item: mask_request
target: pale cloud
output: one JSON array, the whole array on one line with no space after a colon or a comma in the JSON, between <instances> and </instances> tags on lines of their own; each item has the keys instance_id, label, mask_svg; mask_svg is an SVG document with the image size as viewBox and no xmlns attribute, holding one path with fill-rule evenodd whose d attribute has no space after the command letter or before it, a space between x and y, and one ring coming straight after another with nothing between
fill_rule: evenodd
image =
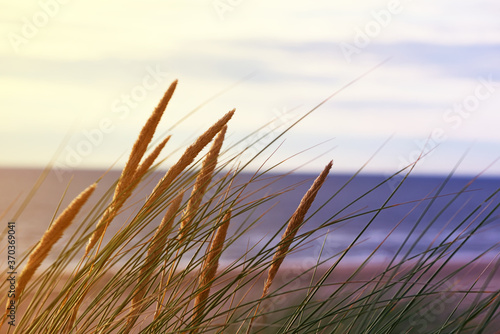
<instances>
[{"instance_id":1,"label":"pale cloud","mask_svg":"<svg viewBox=\"0 0 500 334\"><path fill-rule=\"evenodd\" d=\"M107 167L114 145L120 145L120 154L132 142L140 123L155 104L170 81L178 77L179 87L170 106L164 127L168 128L186 112L250 74L255 75L211 102L179 128L177 143L184 143L193 133L230 108L236 107L239 112L232 122L233 138L240 138L274 117L276 109L297 109L296 114L304 113L357 76L391 56L389 62L334 98L290 132L290 142L303 142L305 146L311 146L322 140L335 137L343 148L337 152L344 168L355 168L359 161L351 156L368 152L368 146L395 133L402 151L413 150L413 141L423 139L436 127L445 127L453 153L475 140L487 147L500 142L496 129L500 91L495 93L454 129L442 120L444 111L473 93L479 79L492 76L494 81L499 82L500 24L496 16L500 5L491 0L458 2L452 1L401 1L401 10L361 47L356 45L356 36L388 8L390 1L359 0L354 2L261 0L237 2L221 17L214 6L215 1L204 1L195 6L184 1L69 1L51 9L54 15L16 50L8 40L13 33L22 36L26 24L33 24L34 16L44 10L42 5L56 1L15 2L0 0L0 85L5 88L0 92L1 140L17 132L16 139L7 152L25 151L33 164L44 165L48 153L41 153L41 145L52 146L73 125L76 138L83 129L92 129L104 117L112 116L112 104L140 83L148 67L159 67L169 75L127 118L114 120L117 130L109 135L102 147L81 165ZM348 62L340 47L342 43L356 46L358 51ZM8 155L4 162L12 165L28 163L15 155ZM33 140L35 136L44 137L30 154L30 147L23 138Z\"/></svg>"}]
</instances>

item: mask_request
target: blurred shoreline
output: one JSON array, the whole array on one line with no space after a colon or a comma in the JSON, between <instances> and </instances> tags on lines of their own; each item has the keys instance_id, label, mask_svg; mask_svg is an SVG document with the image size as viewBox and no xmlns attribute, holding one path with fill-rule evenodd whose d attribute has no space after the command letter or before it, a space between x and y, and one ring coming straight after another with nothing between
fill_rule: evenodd
<instances>
[{"instance_id":1,"label":"blurred shoreline","mask_svg":"<svg viewBox=\"0 0 500 334\"><path fill-rule=\"evenodd\" d=\"M435 198L433 193L446 178L442 176L414 175L409 177L391 202L392 208L382 211L348 254L346 261L360 263L378 247L377 253L372 259L373 263L384 263L391 259L404 239L415 225L423 226L416 231L423 231L426 222L438 216L439 211L447 205L449 200L474 178L465 176L453 177L440 195ZM47 228L53 216L58 214L77 195L90 184L100 179L97 189L82 211L89 211L114 183L120 174L120 170L71 170L63 173L62 182L53 170L46 179L19 218L17 224L18 245L20 254L36 243ZM309 213L319 210L304 224L304 230L313 229L325 223L359 211L376 211L395 189L395 184L384 184L363 199L352 204L354 200L383 181L386 177L382 175L359 175L331 201L332 196L349 180L350 175L339 175L332 171ZM254 199L278 192L293 185L293 190L282 195L259 208L254 217L275 205L241 240L236 240L229 250L228 254L242 253L248 244L264 243L270 241L276 243L282 228L316 175L312 174L293 174L280 178L278 174L270 174L247 189L253 191L268 185L247 200ZM484 202L500 185L500 178L487 177L477 179L452 204L447 214L441 215L432 228L428 230L415 250L422 252L431 244L444 239L444 235L453 229L466 215ZM324 259L329 257L333 259L349 247L351 242L371 219L373 214L368 215L329 225L322 233L317 233L311 243L299 246L300 250L289 255L288 266L306 260L310 262L317 260L323 241L329 246L322 250ZM0 168L0 212L6 225L31 189L42 171L38 169ZM489 225L470 239L467 245L453 259L458 262L472 258L497 243L498 213ZM136 191L129 203L142 203L165 171L154 171ZM108 234L113 235L136 209L132 206L123 212L110 228ZM425 216L423 222L419 222L419 214L424 214L425 205L432 201L434 205L428 209L430 216ZM72 225L58 244L63 244L76 229L77 224ZM239 182L245 182L252 176L248 172L238 176ZM455 239L467 231L465 227L449 235ZM234 219L229 236L244 220ZM491 260L492 252L483 258L486 262ZM229 263L235 259L222 257L222 261ZM479 221L483 217L478 215L475 219Z\"/></svg>"}]
</instances>

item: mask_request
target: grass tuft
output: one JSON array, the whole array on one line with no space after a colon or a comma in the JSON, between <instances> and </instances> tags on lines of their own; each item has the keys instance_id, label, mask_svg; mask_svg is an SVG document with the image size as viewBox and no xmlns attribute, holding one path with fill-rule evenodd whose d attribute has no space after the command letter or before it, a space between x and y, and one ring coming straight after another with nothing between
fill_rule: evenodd
<instances>
[{"instance_id":1,"label":"grass tuft","mask_svg":"<svg viewBox=\"0 0 500 334\"><path fill-rule=\"evenodd\" d=\"M270 166L268 160L253 174L243 172L256 157L265 153L277 140L263 146L264 134L245 147L245 152L257 144L259 151L247 161L240 161L243 152L234 152L235 143L225 144L234 110L224 115L195 140L161 177L154 173L163 162L155 164L171 136L164 137L155 148L149 146L178 81L171 85L144 126L121 173L90 209L77 215L95 188L95 183L81 193L53 222L40 240L20 262L25 264L17 282L15 297L5 298L8 306L16 302L16 326L8 323L9 308L5 310L0 327L1 333L26 334L53 333L194 333L490 333L500 326L498 276L500 264L497 244L466 260L459 257L475 237L496 231L500 217L499 187L473 207L462 199L472 193L473 180L462 188L447 192L454 170L443 183L423 198L399 200L416 162L362 190L352 185L364 166L335 191L324 186L333 162L328 163L303 196L294 212L275 212L277 202L295 194L311 180L283 184L293 178L272 174L281 163ZM368 247L373 226L380 222L392 228L364 258L354 261L352 256L361 247ZM52 261L42 271L41 266L54 244L73 221L76 229ZM317 259L296 261L292 255L318 247ZM404 238L395 241L394 235L404 224L412 226ZM385 261L376 260L388 242L396 244L384 257ZM8 282L1 280L0 293L7 297ZM339 228L348 226L350 234L336 233ZM284 127L280 138L299 121ZM403 208L404 217L396 217L394 212ZM317 204L320 189L326 199ZM327 100L303 115L302 120ZM439 231L427 243L431 231ZM337 244L340 236L347 246ZM7 239L7 233L3 232L0 238Z\"/></svg>"}]
</instances>

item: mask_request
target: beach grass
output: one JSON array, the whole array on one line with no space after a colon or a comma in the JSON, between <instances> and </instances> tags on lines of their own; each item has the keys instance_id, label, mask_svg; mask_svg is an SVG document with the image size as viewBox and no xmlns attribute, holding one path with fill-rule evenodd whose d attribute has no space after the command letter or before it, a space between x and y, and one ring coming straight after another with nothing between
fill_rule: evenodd
<instances>
[{"instance_id":1,"label":"beach grass","mask_svg":"<svg viewBox=\"0 0 500 334\"><path fill-rule=\"evenodd\" d=\"M152 147L151 142L162 115L176 88L174 81L144 126L118 179L93 206L85 203L100 181L88 186L51 224L42 238L17 264L16 295L8 298L9 280L0 281L2 313L1 333L380 333L493 333L500 324L498 317L500 302L497 275L499 264L495 246L473 259L458 261L457 255L471 237L498 219L500 203L497 189L450 232L440 236L423 251L415 251L423 232L435 224L442 212L468 190L472 182L454 194L444 194L445 183L430 196L413 203L397 203L391 202L412 172L414 163L394 173L338 211L329 213L330 218L312 228L307 225L308 220L348 188L352 178L333 194L321 187L330 173L335 173L335 164L325 158L325 169L311 182L292 216L282 216L277 225L269 227L269 238L250 244L238 254L231 254L236 260L225 262L220 261L228 248L242 238L264 218L267 209L256 218L250 214L261 208L266 208L295 186L255 198L249 186L258 183L264 188L273 182L268 176L277 165L266 166L254 172L249 180L242 182L237 178L249 165L226 139L234 109L216 121L185 150L178 161L169 162L170 166L147 198L134 198L135 190L145 183L151 173L164 165L166 161L156 162L170 137L163 138L159 145ZM364 234L382 213L402 204L425 208L417 223L425 229L413 229L386 263L374 262L378 247L361 262L351 263L348 255L364 239ZM335 253L324 251L337 226L361 218L366 221L363 228L346 249ZM319 240L323 240L319 257L306 265L286 265L287 256ZM377 189L389 185L394 189L380 207L352 210L356 203ZM70 223L78 226L54 260L48 263L47 255ZM133 208L133 215L121 218L126 222L105 239L109 226L116 223L127 205ZM425 214L437 198L447 198L444 207L430 218ZM313 211L309 209L319 191L329 199ZM230 230L236 218L246 222ZM1 268L3 277L7 277L7 268ZM265 154L268 145L255 155ZM2 239L7 240L8 234L2 232ZM259 142L254 140L246 149ZM151 154L143 158L149 148Z\"/></svg>"}]
</instances>

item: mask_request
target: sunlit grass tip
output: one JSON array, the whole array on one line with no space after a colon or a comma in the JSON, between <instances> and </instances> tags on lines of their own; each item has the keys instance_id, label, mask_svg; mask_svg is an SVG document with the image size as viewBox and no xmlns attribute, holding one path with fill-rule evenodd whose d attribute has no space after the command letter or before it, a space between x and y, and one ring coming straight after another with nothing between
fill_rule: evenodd
<instances>
[{"instance_id":1,"label":"sunlit grass tip","mask_svg":"<svg viewBox=\"0 0 500 334\"><path fill-rule=\"evenodd\" d=\"M139 182L139 178L144 175L147 166L152 164L154 160L168 140L169 138L165 139L152 153L140 167L139 164L143 157L153 137L159 122L172 96L177 84L177 80L171 84L158 105L143 127L134 145L116 186L112 201L97 224L95 230L89 239L84 256L87 256L98 241L101 238L110 222L114 219L125 202Z\"/></svg>"}]
</instances>

